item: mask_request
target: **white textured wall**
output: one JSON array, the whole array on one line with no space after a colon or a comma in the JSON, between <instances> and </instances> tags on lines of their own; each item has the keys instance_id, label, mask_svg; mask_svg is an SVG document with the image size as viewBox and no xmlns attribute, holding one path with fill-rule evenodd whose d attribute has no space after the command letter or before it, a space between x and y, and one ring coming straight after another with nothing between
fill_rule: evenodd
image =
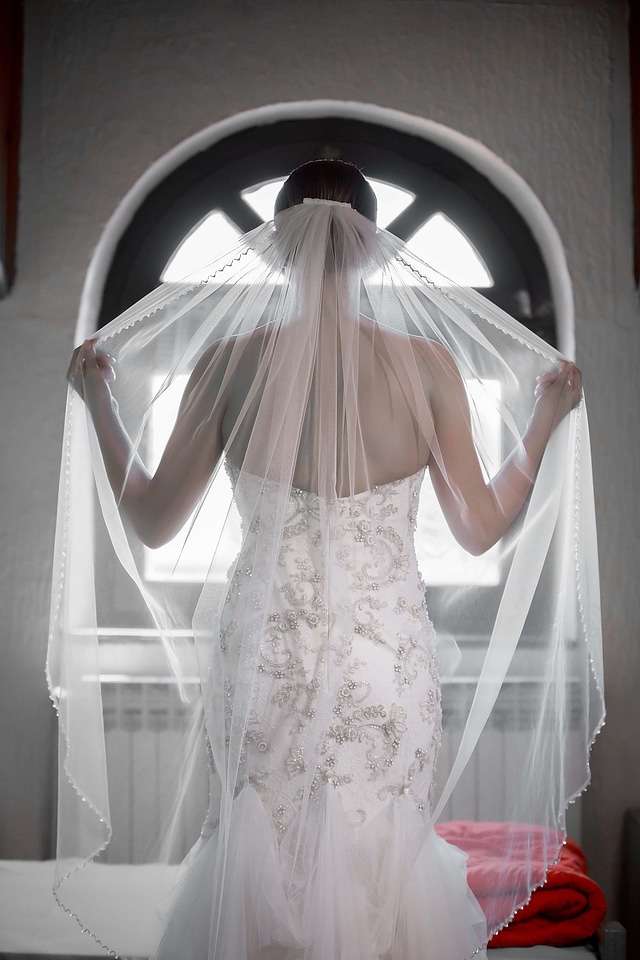
<instances>
[{"instance_id":1,"label":"white textured wall","mask_svg":"<svg viewBox=\"0 0 640 960\"><path fill-rule=\"evenodd\" d=\"M594 783L585 803L584 840L595 874L612 898L619 871L621 816L627 806L640 804L640 609L637 493L640 458L637 434L640 314L631 278L625 3L578 0L511 2L507 0L245 0L26 0L26 53L17 282L9 298L0 303L0 421L2 458L0 462L1 741L0 836L4 856L40 856L51 812L42 800L50 791L53 724L44 687L43 667L65 373L85 270L105 222L135 179L159 156L192 133L238 111L278 101L331 98L380 104L439 121L487 144L526 179L548 209L562 237L575 287L577 352L590 401L601 546L609 721L593 755Z\"/></svg>"}]
</instances>

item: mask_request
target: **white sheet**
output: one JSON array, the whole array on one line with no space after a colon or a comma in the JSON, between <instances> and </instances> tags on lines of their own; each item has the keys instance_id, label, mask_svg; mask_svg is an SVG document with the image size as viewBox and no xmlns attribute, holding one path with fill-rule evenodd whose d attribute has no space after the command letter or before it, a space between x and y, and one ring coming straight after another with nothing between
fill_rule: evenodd
<instances>
[{"instance_id":1,"label":"white sheet","mask_svg":"<svg viewBox=\"0 0 640 960\"><path fill-rule=\"evenodd\" d=\"M0 956L9 953L54 956L63 955L73 957L106 956L106 952L87 935L82 933L80 926L57 905L52 894L54 861L0 861ZM149 931L141 931L132 905L140 903L147 890L155 891L153 880L156 868L152 865L102 865L90 864L86 869L94 874L93 880L99 882L101 894L113 913L120 918L120 926L132 957L147 957L159 936L159 929L149 935ZM91 890L97 889L92 881Z\"/></svg>"},{"instance_id":2,"label":"white sheet","mask_svg":"<svg viewBox=\"0 0 640 960\"><path fill-rule=\"evenodd\" d=\"M79 925L58 907L52 895L54 861L0 861L0 960L7 960L16 955L22 959L66 956L78 960L85 957L107 956L104 950L80 929ZM141 931L133 907L147 891L155 891L156 868L152 865L110 865L90 864L85 870L91 871L105 901L120 919L120 932L128 946L129 957L146 958L159 935L159 931ZM541 947L503 949L489 952L498 960L593 960L594 954L586 947L559 948Z\"/></svg>"}]
</instances>

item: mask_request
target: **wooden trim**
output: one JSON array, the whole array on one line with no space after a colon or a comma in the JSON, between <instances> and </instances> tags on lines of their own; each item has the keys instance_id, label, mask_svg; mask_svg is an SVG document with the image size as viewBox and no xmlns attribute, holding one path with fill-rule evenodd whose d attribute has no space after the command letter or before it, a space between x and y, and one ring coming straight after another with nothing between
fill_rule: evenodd
<instances>
[{"instance_id":1,"label":"wooden trim","mask_svg":"<svg viewBox=\"0 0 640 960\"><path fill-rule=\"evenodd\" d=\"M0 296L6 295L15 277L19 181L19 153L21 109L23 42L23 0L0 0L0 127L2 135L0 141Z\"/></svg>"}]
</instances>

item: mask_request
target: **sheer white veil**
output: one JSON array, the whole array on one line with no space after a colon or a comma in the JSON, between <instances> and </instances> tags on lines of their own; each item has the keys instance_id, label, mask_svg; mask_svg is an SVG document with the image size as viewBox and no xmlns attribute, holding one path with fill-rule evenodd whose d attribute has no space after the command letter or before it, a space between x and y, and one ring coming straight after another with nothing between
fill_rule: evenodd
<instances>
[{"instance_id":1,"label":"sheer white veil","mask_svg":"<svg viewBox=\"0 0 640 960\"><path fill-rule=\"evenodd\" d=\"M429 396L433 365L452 358L467 390L471 428L487 479L521 443L533 408L536 379L558 364L557 352L473 290L454 286L420 261L401 242L345 203L316 199L297 204L245 236L230 253L211 264L208 279L163 284L100 331L100 347L118 361L112 390L122 422L143 462L153 463L163 405L173 392L183 393L181 415L194 444L210 429L222 430L225 451L193 516L177 538L168 573L150 575L153 558L134 533L108 483L93 425L78 394L69 391L60 486L48 676L60 723L60 768L56 897L95 939L117 954L125 951L98 893L85 913L87 866L112 840L111 808L118 786L111 781L101 694L105 635L130 645L134 658L144 637L193 714L202 717L214 766L208 827L217 829L214 890L231 883L229 853L239 829L235 811L243 778L243 753L258 664L293 491L313 496L325 582L325 595L308 614L330 618L336 542L355 534L341 529L335 504L422 471L429 457L447 481ZM519 739L501 789L475 812L479 820L503 823L507 837L486 913L489 934L501 927L544 879L546 866L557 859L564 839L566 807L589 783L588 753L604 717L597 561L587 417L583 402L554 431L522 512L490 553L461 558L449 582L426 582L427 604L442 642L444 735L430 813L423 805L415 852L465 795L465 772L478 756L489 778L498 766L494 727L517 732ZM345 681L343 670L329 658L309 730L302 812L289 842L292 876L297 853L308 845L309 802L336 691ZM417 555L437 557L447 534L426 471L421 510L415 517ZM233 671L225 644L225 602L232 590L246 614L234 627ZM212 917L211 943L224 943L224 917ZM461 652L462 666L449 668L452 637ZM204 573L194 573L192 545L197 543ZM283 928L292 922L283 903L280 915ZM95 509L90 464L100 507Z\"/></svg>"}]
</instances>

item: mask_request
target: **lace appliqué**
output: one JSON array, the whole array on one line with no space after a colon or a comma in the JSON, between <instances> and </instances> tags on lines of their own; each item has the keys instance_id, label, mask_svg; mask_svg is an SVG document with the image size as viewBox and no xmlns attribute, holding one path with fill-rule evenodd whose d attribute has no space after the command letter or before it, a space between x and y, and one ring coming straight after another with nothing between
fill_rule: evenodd
<instances>
[{"instance_id":1,"label":"lace appliqu\u00e9","mask_svg":"<svg viewBox=\"0 0 640 960\"><path fill-rule=\"evenodd\" d=\"M313 493L291 490L273 585L266 595L247 558L253 558L256 538L265 534L265 509L245 525L243 548L232 578L219 633L225 671L227 727L231 731L237 698L234 688L238 637L251 635L250 617L263 616L261 639L255 653L255 672L240 757L239 786L251 782L270 811L277 838L284 837L304 795L316 799L326 787L336 790L350 822L363 823L392 797L409 792L420 810L428 810L441 731L440 693L434 652L435 636L428 614L412 542L421 474L324 506Z\"/></svg>"}]
</instances>

